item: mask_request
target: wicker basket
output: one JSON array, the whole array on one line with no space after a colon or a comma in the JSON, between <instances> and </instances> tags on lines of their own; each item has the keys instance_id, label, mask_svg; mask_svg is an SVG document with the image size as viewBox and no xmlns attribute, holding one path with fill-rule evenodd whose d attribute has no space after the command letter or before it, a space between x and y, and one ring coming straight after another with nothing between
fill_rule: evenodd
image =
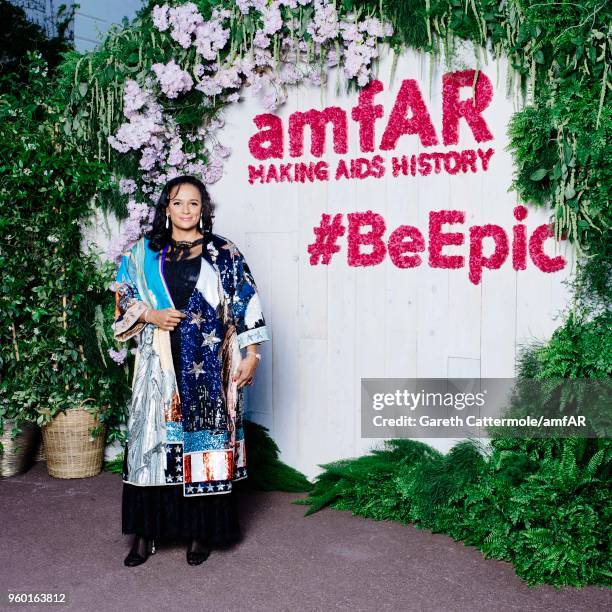
<instances>
[{"instance_id":1,"label":"wicker basket","mask_svg":"<svg viewBox=\"0 0 612 612\"><path fill-rule=\"evenodd\" d=\"M56 478L82 478L94 476L100 473L103 463L105 434L100 434L91 442L89 432L94 426L99 425L99 417L82 408L68 410L55 416L52 422L42 427L44 450L47 461L47 470L49 475Z\"/></svg>"},{"instance_id":2,"label":"wicker basket","mask_svg":"<svg viewBox=\"0 0 612 612\"><path fill-rule=\"evenodd\" d=\"M44 448L44 443L41 434L40 439L40 444L39 444L37 453L35 459L36 462L41 461L46 461L45 449Z\"/></svg>"},{"instance_id":3,"label":"wicker basket","mask_svg":"<svg viewBox=\"0 0 612 612\"><path fill-rule=\"evenodd\" d=\"M0 437L4 450L0 452L0 477L7 477L14 476L26 472L31 466L34 460L40 439L40 429L35 423L26 423L21 426L22 431L12 440L10 433L15 423L10 419L5 419L3 425L4 431Z\"/></svg>"}]
</instances>

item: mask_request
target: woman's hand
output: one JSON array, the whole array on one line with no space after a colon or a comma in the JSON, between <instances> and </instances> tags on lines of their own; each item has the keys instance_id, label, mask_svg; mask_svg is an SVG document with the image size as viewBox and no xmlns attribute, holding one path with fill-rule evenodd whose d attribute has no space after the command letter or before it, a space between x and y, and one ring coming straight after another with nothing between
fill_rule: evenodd
<instances>
[{"instance_id":1,"label":"woman's hand","mask_svg":"<svg viewBox=\"0 0 612 612\"><path fill-rule=\"evenodd\" d=\"M240 388L247 384L251 386L255 372L259 363L259 359L255 357L255 352L247 352L247 355L240 362L233 378L233 382L237 382L237 387Z\"/></svg>"},{"instance_id":2,"label":"woman's hand","mask_svg":"<svg viewBox=\"0 0 612 612\"><path fill-rule=\"evenodd\" d=\"M160 329L168 331L174 330L176 326L180 323L181 319L186 317L185 313L173 308L167 308L158 310L151 309L146 312L146 321L158 326Z\"/></svg>"}]
</instances>

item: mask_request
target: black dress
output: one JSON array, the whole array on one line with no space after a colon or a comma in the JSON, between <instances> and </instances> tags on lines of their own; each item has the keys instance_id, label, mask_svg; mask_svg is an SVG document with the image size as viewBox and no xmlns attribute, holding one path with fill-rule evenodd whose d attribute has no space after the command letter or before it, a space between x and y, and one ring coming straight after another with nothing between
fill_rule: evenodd
<instances>
[{"instance_id":1,"label":"black dress","mask_svg":"<svg viewBox=\"0 0 612 612\"><path fill-rule=\"evenodd\" d=\"M195 538L214 546L225 546L241 540L241 535L236 498L236 491L224 494L184 498L182 485L139 486L124 483L122 498L122 533L127 534L134 534L149 538L162 539L184 539ZM176 308L180 310L185 307L197 281L201 262L201 254L187 259L164 262L164 277ZM179 363L180 340L178 328L170 332L172 354L174 363ZM123 470L127 474L127 445L126 443Z\"/></svg>"}]
</instances>

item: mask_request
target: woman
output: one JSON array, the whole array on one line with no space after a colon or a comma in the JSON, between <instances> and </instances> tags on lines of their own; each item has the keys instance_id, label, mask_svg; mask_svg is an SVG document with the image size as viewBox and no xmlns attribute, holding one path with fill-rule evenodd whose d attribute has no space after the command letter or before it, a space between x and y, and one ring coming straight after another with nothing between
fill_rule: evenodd
<instances>
[{"instance_id":1,"label":"woman","mask_svg":"<svg viewBox=\"0 0 612 612\"><path fill-rule=\"evenodd\" d=\"M155 549L155 539L180 537L188 540L187 561L194 566L208 558L212 546L224 546L241 538L232 484L247 477L242 416L242 394L244 385L251 385L260 359L256 346L269 338L254 280L241 252L231 241L212 232L213 207L204 185L194 177L184 176L170 180L160 195L151 230L123 255L115 281L110 288L115 291L114 337L123 342L135 336L137 347L123 469L122 532L136 534L125 564L131 566L142 564Z\"/></svg>"}]
</instances>

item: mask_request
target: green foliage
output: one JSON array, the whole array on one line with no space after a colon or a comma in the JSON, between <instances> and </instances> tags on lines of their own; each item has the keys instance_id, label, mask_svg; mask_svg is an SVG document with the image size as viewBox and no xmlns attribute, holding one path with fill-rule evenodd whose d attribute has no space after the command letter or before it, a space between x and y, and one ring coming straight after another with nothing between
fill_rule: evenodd
<instances>
[{"instance_id":1,"label":"green foliage","mask_svg":"<svg viewBox=\"0 0 612 612\"><path fill-rule=\"evenodd\" d=\"M398 49L405 47L416 49L433 50L429 36L429 30L427 20L427 8L428 2L424 0L342 0L340 4L348 11L359 10L370 14L379 12L394 25L394 32L388 43Z\"/></svg>"},{"instance_id":2,"label":"green foliage","mask_svg":"<svg viewBox=\"0 0 612 612\"><path fill-rule=\"evenodd\" d=\"M431 3L430 19L434 19L434 28L446 41L449 34L482 43L488 39L497 54L505 54L519 77L521 90L532 89L526 105L512 117L508 130L516 175L511 186L523 201L551 209L556 238L565 236L575 244L580 254L580 273L594 290L610 299L612 260L610 233L612 218L609 205L611 193L610 144L612 117L609 101L612 20L609 2L590 0L578 3L509 2L501 4L487 0L464 3L458 0L440 0Z\"/></svg>"},{"instance_id":3,"label":"green foliage","mask_svg":"<svg viewBox=\"0 0 612 612\"><path fill-rule=\"evenodd\" d=\"M536 369L532 378L584 378L603 379L612 375L612 335L610 331L612 327L612 312L606 311L588 320L581 319L575 312L570 312L566 321L563 326L555 330L549 342L534 351L533 356L537 364Z\"/></svg>"},{"instance_id":4,"label":"green foliage","mask_svg":"<svg viewBox=\"0 0 612 612\"><path fill-rule=\"evenodd\" d=\"M111 425L107 440L118 434L111 427L122 419L127 387L126 373L118 368L107 368L104 364L106 347L100 346L95 330L96 312L109 304L108 280L114 266L100 266L96 256L81 253L81 222L92 212L91 198L109 179L105 165L84 160L65 145L60 129L64 108L62 100L49 91L47 66L40 56L33 56L26 86L17 85L0 96L0 140L3 144L0 160L0 265L4 271L0 295L0 316L5 323L0 332L0 416L34 421L40 425L49 421L59 411L81 406L100 413L102 422Z\"/></svg>"},{"instance_id":5,"label":"green foliage","mask_svg":"<svg viewBox=\"0 0 612 612\"><path fill-rule=\"evenodd\" d=\"M244 420L245 444L248 449L249 456L247 485L255 489L269 491L275 490L296 492L310 490L312 486L305 476L297 470L285 464L278 459L279 448L267 432L268 428L248 420Z\"/></svg>"},{"instance_id":6,"label":"green foliage","mask_svg":"<svg viewBox=\"0 0 612 612\"><path fill-rule=\"evenodd\" d=\"M107 471L112 473L121 474L123 469L123 453L111 460L104 462L103 470Z\"/></svg>"}]
</instances>

